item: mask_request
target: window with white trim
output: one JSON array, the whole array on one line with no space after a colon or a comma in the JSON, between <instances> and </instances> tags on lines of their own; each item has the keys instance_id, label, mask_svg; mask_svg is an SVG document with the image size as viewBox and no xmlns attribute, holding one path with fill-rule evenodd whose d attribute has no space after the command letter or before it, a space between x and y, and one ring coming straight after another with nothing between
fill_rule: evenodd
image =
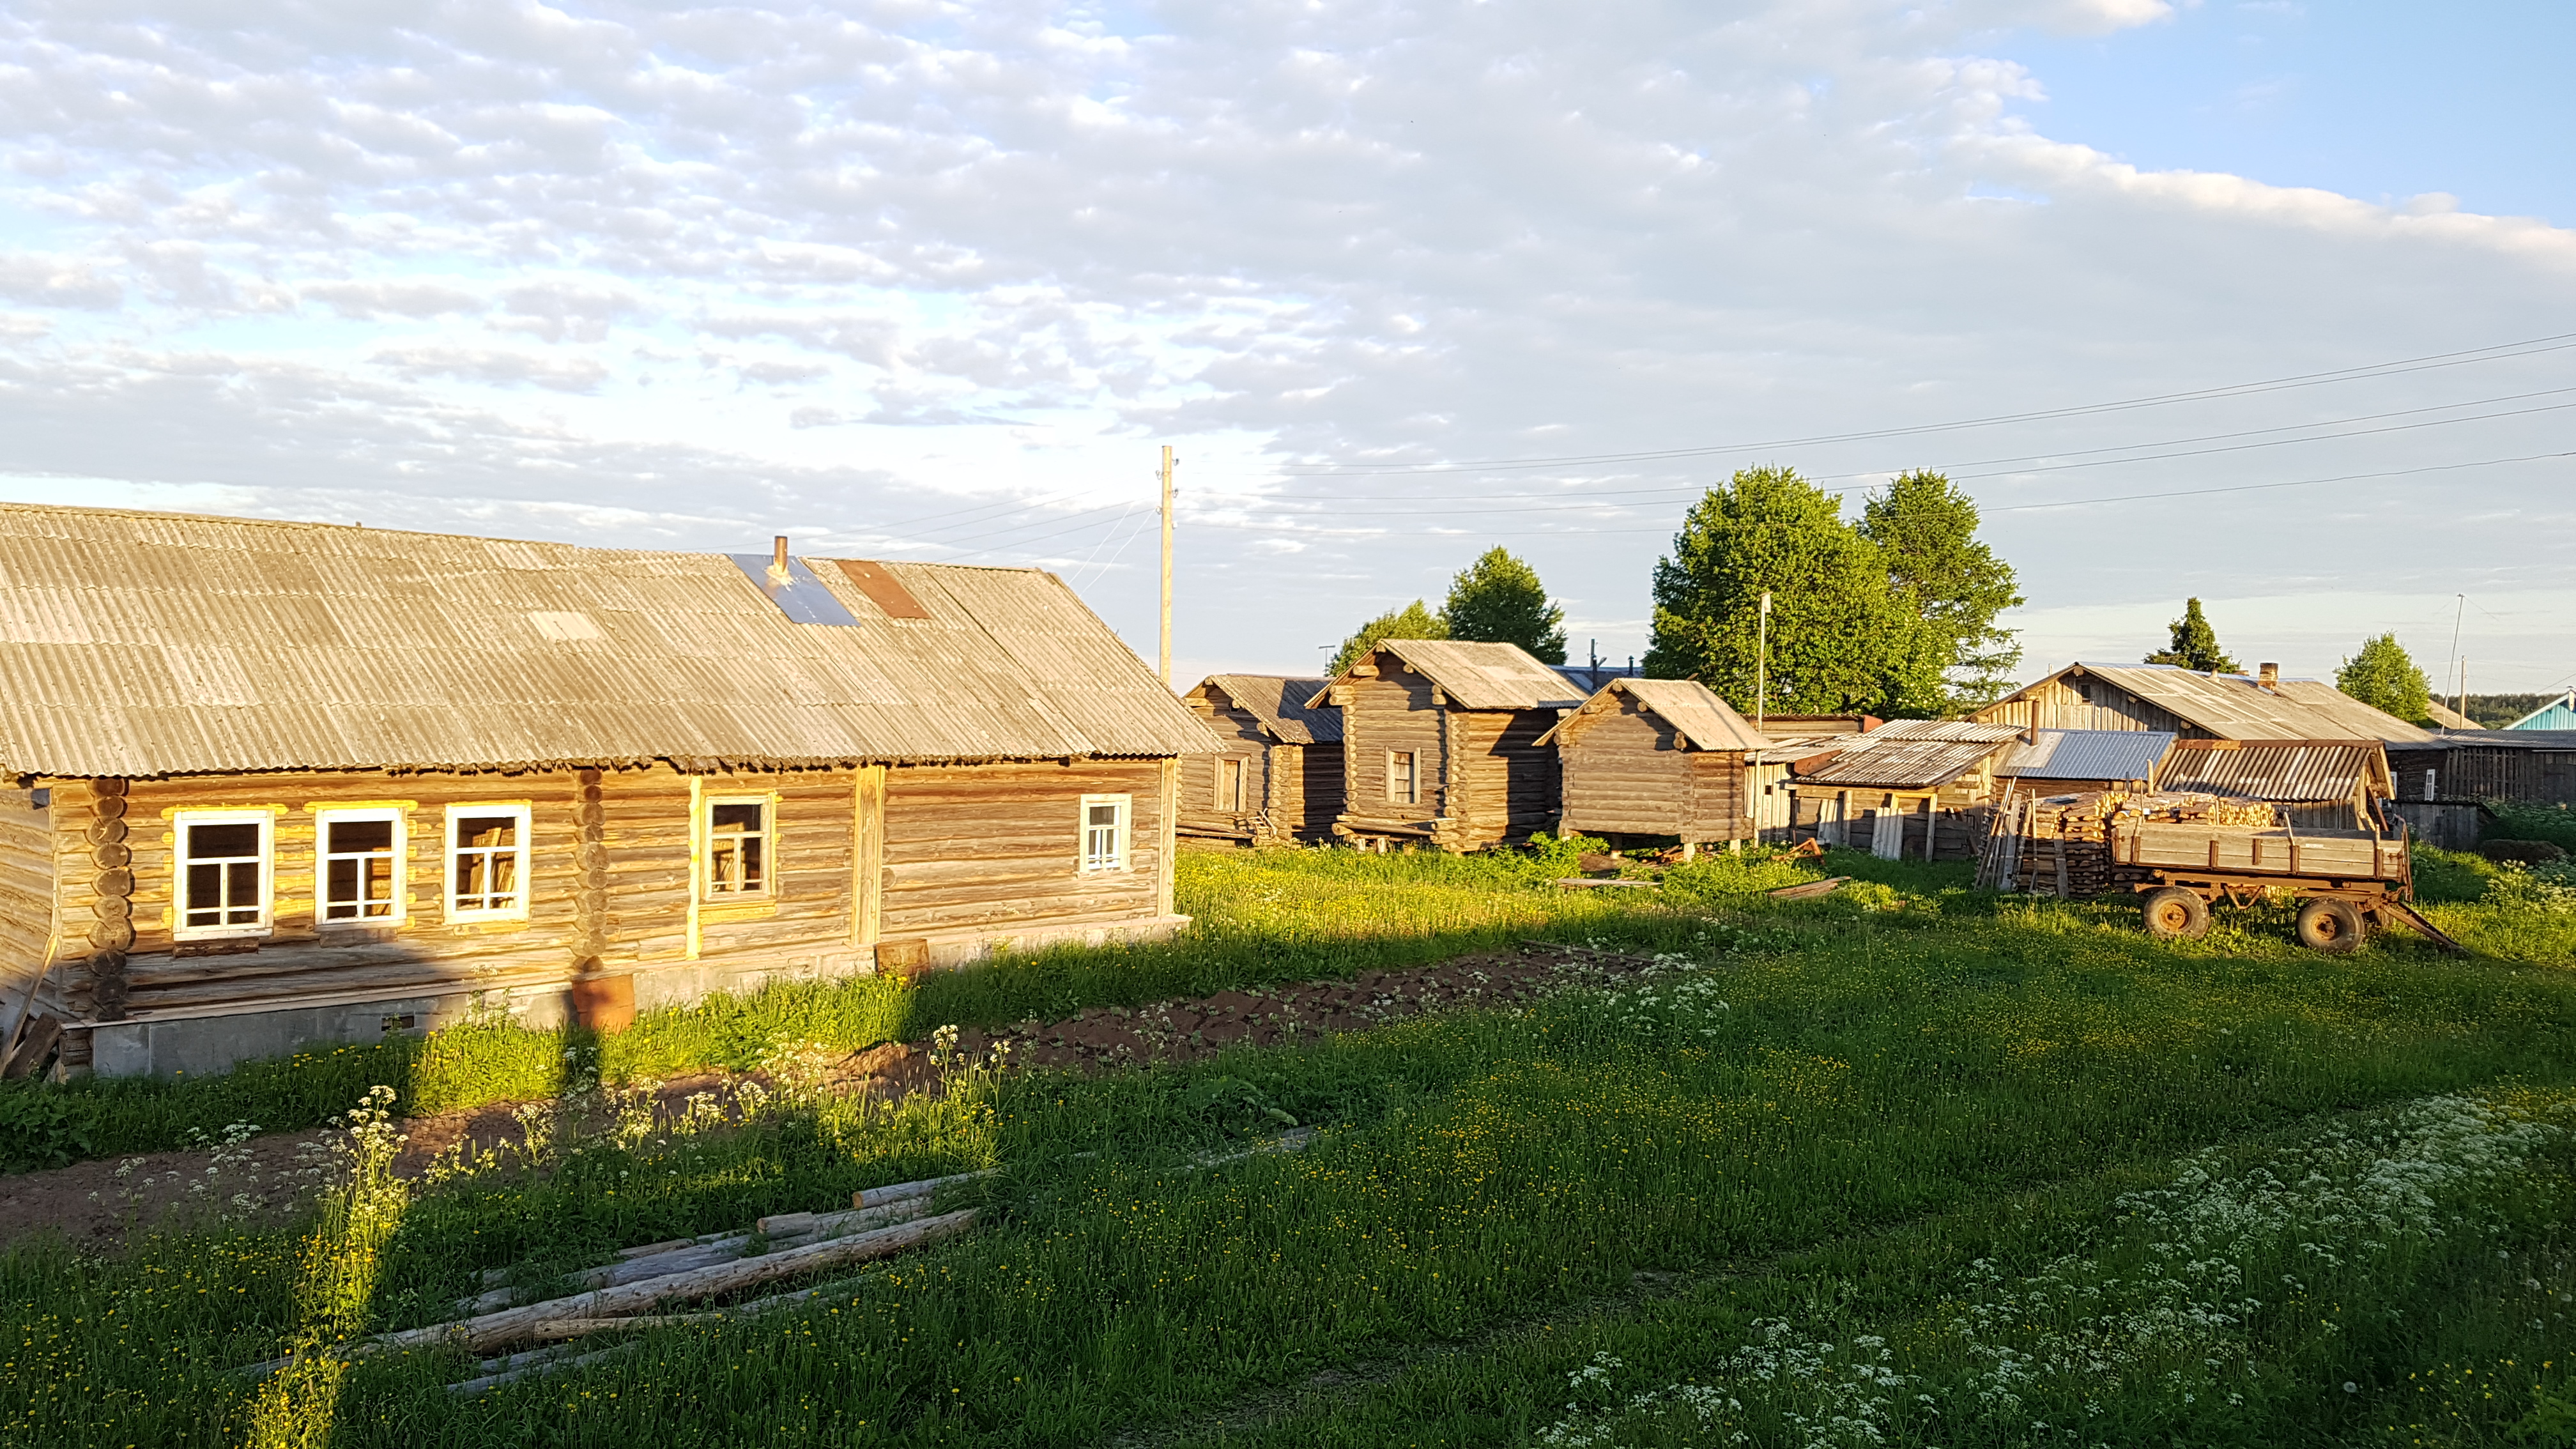
<instances>
[{"instance_id":1,"label":"window with white trim","mask_svg":"<svg viewBox=\"0 0 2576 1449\"><path fill-rule=\"evenodd\" d=\"M173 816L177 843L175 938L184 941L267 934L271 923L273 815L264 811L179 811Z\"/></svg>"},{"instance_id":2,"label":"window with white trim","mask_svg":"<svg viewBox=\"0 0 2576 1449\"><path fill-rule=\"evenodd\" d=\"M1124 794L1111 795L1086 795L1081 798L1081 843L1080 870L1084 872L1123 871L1129 867L1129 843L1132 796Z\"/></svg>"},{"instance_id":3,"label":"window with white trim","mask_svg":"<svg viewBox=\"0 0 2576 1449\"><path fill-rule=\"evenodd\" d=\"M1412 751L1387 751L1386 796L1389 803L1407 805L1419 803L1419 784L1416 753Z\"/></svg>"},{"instance_id":4,"label":"window with white trim","mask_svg":"<svg viewBox=\"0 0 2576 1449\"><path fill-rule=\"evenodd\" d=\"M1216 763L1214 808L1221 811L1240 811L1243 807L1245 761L1240 757L1220 757Z\"/></svg>"},{"instance_id":5,"label":"window with white trim","mask_svg":"<svg viewBox=\"0 0 2576 1449\"><path fill-rule=\"evenodd\" d=\"M404 868L405 828L402 810L384 808L317 811L317 919L321 925L387 925L399 922L404 914Z\"/></svg>"},{"instance_id":6,"label":"window with white trim","mask_svg":"<svg viewBox=\"0 0 2576 1449\"><path fill-rule=\"evenodd\" d=\"M769 846L772 830L772 801L766 796L752 797L714 797L705 802L706 818L702 825L706 846L703 898L709 901L736 901L765 898L770 894L772 864Z\"/></svg>"},{"instance_id":7,"label":"window with white trim","mask_svg":"<svg viewBox=\"0 0 2576 1449\"><path fill-rule=\"evenodd\" d=\"M530 809L524 805L464 805L447 807L447 914L450 920L526 919L528 912Z\"/></svg>"}]
</instances>

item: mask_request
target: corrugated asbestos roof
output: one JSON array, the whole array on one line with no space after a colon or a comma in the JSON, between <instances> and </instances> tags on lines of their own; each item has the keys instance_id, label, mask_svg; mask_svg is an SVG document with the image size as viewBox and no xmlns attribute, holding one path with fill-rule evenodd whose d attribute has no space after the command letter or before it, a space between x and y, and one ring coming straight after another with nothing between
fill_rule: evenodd
<instances>
[{"instance_id":1,"label":"corrugated asbestos roof","mask_svg":"<svg viewBox=\"0 0 2576 1449\"><path fill-rule=\"evenodd\" d=\"M670 760L686 768L1168 755L1214 749L1210 733L1058 578L1035 570L884 564L930 617L895 621L830 561L803 561L857 623L847 627L793 623L726 554L629 551L349 527L126 511L0 505L0 772L65 776L137 776L311 768L500 768Z\"/></svg>"},{"instance_id":2,"label":"corrugated asbestos roof","mask_svg":"<svg viewBox=\"0 0 2576 1449\"><path fill-rule=\"evenodd\" d=\"M1376 649L1393 654L1411 668L1434 682L1456 705L1468 709L1566 708L1580 705L1586 693L1515 644L1409 639L1382 640Z\"/></svg>"},{"instance_id":3,"label":"corrugated asbestos roof","mask_svg":"<svg viewBox=\"0 0 2576 1449\"><path fill-rule=\"evenodd\" d=\"M1221 690L1234 703L1252 713L1275 738L1284 743L1309 744L1339 742L1343 734L1339 708L1328 705L1309 707L1307 701L1319 695L1329 684L1329 680L1237 674L1210 675L1205 683Z\"/></svg>"},{"instance_id":4,"label":"corrugated asbestos roof","mask_svg":"<svg viewBox=\"0 0 2576 1449\"><path fill-rule=\"evenodd\" d=\"M2356 700L2323 681L2283 678L2268 690L2251 677L2203 673L2172 666L2081 663L2069 667L2100 678L2219 738L2250 741L2328 740L2421 743L2433 738L2428 732Z\"/></svg>"},{"instance_id":5,"label":"corrugated asbestos roof","mask_svg":"<svg viewBox=\"0 0 2576 1449\"><path fill-rule=\"evenodd\" d=\"M2283 745L2250 745L2234 748L2204 748L2181 742L2171 751L2155 781L2160 791L2202 793L2278 803L2337 802L2351 799L2367 780L2377 795L2389 794L2389 776L2383 748L2375 744Z\"/></svg>"},{"instance_id":6,"label":"corrugated asbestos roof","mask_svg":"<svg viewBox=\"0 0 2576 1449\"><path fill-rule=\"evenodd\" d=\"M2172 733L2151 731L2042 730L2035 743L2020 744L1998 763L1996 774L2032 780L2124 781L2154 779L2156 768L2176 739Z\"/></svg>"},{"instance_id":7,"label":"corrugated asbestos roof","mask_svg":"<svg viewBox=\"0 0 2576 1449\"><path fill-rule=\"evenodd\" d=\"M2019 735L2011 727L1956 721L1898 721L1861 735L1840 737L1845 742L1833 758L1798 776L1802 783L1860 788L1929 789L1945 784L2002 750Z\"/></svg>"},{"instance_id":8,"label":"corrugated asbestos roof","mask_svg":"<svg viewBox=\"0 0 2576 1449\"><path fill-rule=\"evenodd\" d=\"M1614 678L1580 708L1585 713L1617 707L1612 695L1625 694L1675 729L1693 748L1706 751L1748 751L1771 748L1775 744L1758 733L1726 701L1696 681ZM1547 745L1578 714L1550 729L1535 742Z\"/></svg>"}]
</instances>

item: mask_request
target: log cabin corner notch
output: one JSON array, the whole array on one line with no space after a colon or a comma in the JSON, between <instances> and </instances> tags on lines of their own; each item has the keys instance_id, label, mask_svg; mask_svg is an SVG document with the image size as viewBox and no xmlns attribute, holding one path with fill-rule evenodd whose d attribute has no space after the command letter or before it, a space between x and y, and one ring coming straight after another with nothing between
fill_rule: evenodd
<instances>
[{"instance_id":1,"label":"log cabin corner notch","mask_svg":"<svg viewBox=\"0 0 2576 1449\"><path fill-rule=\"evenodd\" d=\"M1341 711L1329 705L1308 707L1329 682L1322 679L1239 674L1210 675L1182 698L1223 743L1224 753L1183 758L1177 828L1184 834L1256 844L1327 840L1344 804Z\"/></svg>"},{"instance_id":2,"label":"log cabin corner notch","mask_svg":"<svg viewBox=\"0 0 2576 1449\"><path fill-rule=\"evenodd\" d=\"M1170 833L1176 760L1215 743L1134 654L1053 575L1031 570L642 551L115 510L0 505L0 767L17 789L0 797L0 1039L41 1015L63 1027L63 1066L125 1075L212 1071L244 1058L428 1027L482 1009L548 1024L576 993L606 1016L778 980L967 961L998 947L1158 935L1172 931Z\"/></svg>"},{"instance_id":3,"label":"log cabin corner notch","mask_svg":"<svg viewBox=\"0 0 2576 1449\"><path fill-rule=\"evenodd\" d=\"M1311 707L1331 705L1341 708L1346 804L1332 829L1345 839L1376 848L1409 841L1464 852L1521 840L1554 824L1559 808L1556 751L1537 742L1566 711L1582 704L1584 692L1515 644L1393 639L1383 641L1306 702Z\"/></svg>"}]
</instances>

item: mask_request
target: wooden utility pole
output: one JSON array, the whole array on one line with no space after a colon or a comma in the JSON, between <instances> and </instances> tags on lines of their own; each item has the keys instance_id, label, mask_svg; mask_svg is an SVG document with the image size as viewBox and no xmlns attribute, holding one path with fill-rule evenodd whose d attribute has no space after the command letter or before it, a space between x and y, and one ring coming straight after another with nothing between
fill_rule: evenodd
<instances>
[{"instance_id":1,"label":"wooden utility pole","mask_svg":"<svg viewBox=\"0 0 2576 1449\"><path fill-rule=\"evenodd\" d=\"M1158 659L1159 676L1168 688L1172 681L1173 520L1174 474L1177 460L1170 445L1163 445L1161 471L1161 514L1160 625Z\"/></svg>"}]
</instances>

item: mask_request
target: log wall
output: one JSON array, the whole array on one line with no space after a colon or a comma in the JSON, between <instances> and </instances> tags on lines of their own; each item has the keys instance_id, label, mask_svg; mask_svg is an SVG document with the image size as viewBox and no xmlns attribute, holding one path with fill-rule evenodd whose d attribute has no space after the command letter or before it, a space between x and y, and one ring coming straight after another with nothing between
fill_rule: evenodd
<instances>
[{"instance_id":1,"label":"log wall","mask_svg":"<svg viewBox=\"0 0 2576 1449\"><path fill-rule=\"evenodd\" d=\"M1342 833L1365 833L1387 827L1427 836L1433 821L1443 813L1444 748L1443 709L1435 703L1432 682L1381 653L1380 674L1372 678L1353 678L1333 687L1343 717L1346 802L1337 822ZM1387 790L1387 754L1408 749L1415 755L1419 799L1413 804L1390 800Z\"/></svg>"},{"instance_id":2,"label":"log wall","mask_svg":"<svg viewBox=\"0 0 2576 1449\"><path fill-rule=\"evenodd\" d=\"M1181 833L1251 841L1294 828L1281 826L1265 802L1272 798L1272 769L1270 736L1257 717L1207 685L1186 695L1183 701L1228 748L1224 754L1195 754L1181 757L1177 827ZM1220 760L1239 760L1243 776L1242 796L1234 809L1219 808L1217 793Z\"/></svg>"},{"instance_id":3,"label":"log wall","mask_svg":"<svg viewBox=\"0 0 2576 1449\"><path fill-rule=\"evenodd\" d=\"M1572 721L1558 743L1563 789L1563 829L1595 834L1683 835L1696 816L1693 799L1696 771L1679 733L1659 718L1641 712L1622 694L1621 708Z\"/></svg>"},{"instance_id":4,"label":"log wall","mask_svg":"<svg viewBox=\"0 0 2576 1449\"><path fill-rule=\"evenodd\" d=\"M1284 810L1279 818L1295 821L1297 834L1307 840L1330 840L1334 822L1344 809L1346 787L1344 749L1339 741L1292 748L1298 757L1292 766L1284 758L1273 778L1294 777L1288 784L1297 804L1293 814Z\"/></svg>"},{"instance_id":5,"label":"log wall","mask_svg":"<svg viewBox=\"0 0 2576 1449\"><path fill-rule=\"evenodd\" d=\"M1091 762L896 768L888 771L882 936L889 939L970 931L1003 936L1040 924L1155 916L1165 871L1160 762ZM1131 796L1128 870L1082 873L1080 798L1088 793Z\"/></svg>"},{"instance_id":6,"label":"log wall","mask_svg":"<svg viewBox=\"0 0 2576 1449\"><path fill-rule=\"evenodd\" d=\"M49 939L53 930L54 862L51 843L51 809L36 809L34 792L21 789L0 790L0 1042L5 1042L18 1022L20 1010L49 958Z\"/></svg>"},{"instance_id":7,"label":"log wall","mask_svg":"<svg viewBox=\"0 0 2576 1449\"><path fill-rule=\"evenodd\" d=\"M1976 722L2030 729L2164 731L2187 737L2207 737L2207 731L2188 725L2162 708L2135 697L2104 680L2089 677L2077 680L2051 680L2036 686L2022 698L1997 703L1970 716Z\"/></svg>"}]
</instances>

